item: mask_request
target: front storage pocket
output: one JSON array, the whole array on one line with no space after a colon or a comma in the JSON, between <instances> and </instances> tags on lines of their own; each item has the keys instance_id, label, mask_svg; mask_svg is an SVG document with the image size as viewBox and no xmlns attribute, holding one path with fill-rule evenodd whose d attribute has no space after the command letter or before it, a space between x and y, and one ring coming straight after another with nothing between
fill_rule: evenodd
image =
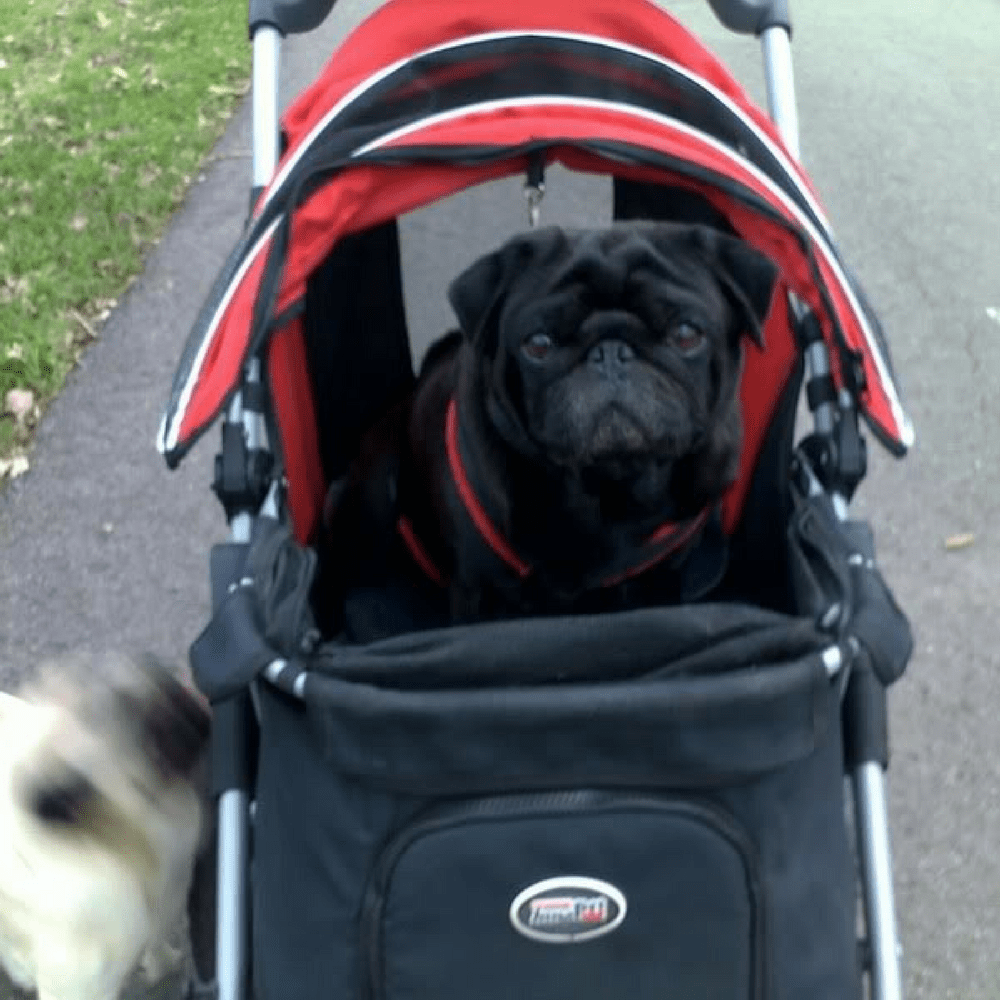
<instances>
[{"instance_id":1,"label":"front storage pocket","mask_svg":"<svg viewBox=\"0 0 1000 1000\"><path fill-rule=\"evenodd\" d=\"M534 1000L758 1000L762 995L764 910L754 852L748 838L727 813L705 802L656 795L574 791L559 793L507 796L453 803L428 812L397 835L381 855L368 887L360 926L370 1000Z\"/></svg>"}]
</instances>

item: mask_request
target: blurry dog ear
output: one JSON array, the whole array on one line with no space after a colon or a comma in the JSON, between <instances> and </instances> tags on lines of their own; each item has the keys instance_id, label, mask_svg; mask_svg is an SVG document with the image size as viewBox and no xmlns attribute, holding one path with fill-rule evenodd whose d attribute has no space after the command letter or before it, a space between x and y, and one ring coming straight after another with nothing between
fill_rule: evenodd
<instances>
[{"instance_id":1,"label":"blurry dog ear","mask_svg":"<svg viewBox=\"0 0 1000 1000\"><path fill-rule=\"evenodd\" d=\"M726 295L741 314L746 323L744 331L750 335L758 347L764 348L763 329L770 307L775 285L779 275L779 268L771 259L743 240L706 226L693 227L693 239L713 267Z\"/></svg>"},{"instance_id":2,"label":"blurry dog ear","mask_svg":"<svg viewBox=\"0 0 1000 1000\"><path fill-rule=\"evenodd\" d=\"M167 775L188 777L206 748L210 731L210 715L206 706L195 692L178 679L168 665L148 653L137 660L137 669L144 671L149 680L151 690L136 699L128 692L124 692L125 708L137 721L143 744L152 761Z\"/></svg>"}]
</instances>

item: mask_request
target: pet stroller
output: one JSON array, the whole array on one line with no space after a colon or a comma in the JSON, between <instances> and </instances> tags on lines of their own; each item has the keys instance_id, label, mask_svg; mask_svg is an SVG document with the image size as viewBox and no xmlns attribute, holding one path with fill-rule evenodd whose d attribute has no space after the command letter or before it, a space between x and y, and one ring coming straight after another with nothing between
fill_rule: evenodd
<instances>
[{"instance_id":1,"label":"pet stroller","mask_svg":"<svg viewBox=\"0 0 1000 1000\"><path fill-rule=\"evenodd\" d=\"M390 0L346 39L317 79L276 122L276 75L279 37L319 25L333 0L252 0L255 183L250 220L187 341L160 430L158 446L173 467L220 414L224 419L214 487L232 527L232 541L211 551L214 617L190 650L197 679L214 704L213 777L218 806L216 881L196 880L195 897L217 886L215 926L207 936L193 905L195 953L220 1000L313 998L578 997L830 998L901 996L883 777L887 762L886 687L901 675L912 649L908 626L878 572L868 525L847 519L847 503L866 470L860 419L898 456L912 440L877 320L838 252L814 190L798 165L787 4L762 0L710 0L727 27L762 37L773 121L756 108L723 66L670 16L646 0L546 4L523 0ZM516 620L417 631L371 642L319 641L310 607L317 528L326 487L344 473L363 428L414 381L401 289L397 218L413 209L490 179L522 175L534 214L550 167L610 177L616 218L700 220L737 234L781 264L762 351L749 350L740 386L745 434L739 477L721 505L731 564L717 601L604 615ZM796 441L796 413L804 390L815 429Z\"/></svg>"}]
</instances>

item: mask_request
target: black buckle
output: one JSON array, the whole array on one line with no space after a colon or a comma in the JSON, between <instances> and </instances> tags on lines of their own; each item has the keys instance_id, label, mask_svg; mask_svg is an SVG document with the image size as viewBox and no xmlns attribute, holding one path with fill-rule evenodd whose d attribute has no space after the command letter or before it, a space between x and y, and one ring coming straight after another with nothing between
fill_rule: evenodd
<instances>
[{"instance_id":1,"label":"black buckle","mask_svg":"<svg viewBox=\"0 0 1000 1000\"><path fill-rule=\"evenodd\" d=\"M274 462L273 454L264 449L249 449L246 443L244 426L240 423L227 420L222 424L222 451L215 459L214 477L212 488L223 507L230 522L237 513L255 514L260 508L271 485Z\"/></svg>"},{"instance_id":2,"label":"black buckle","mask_svg":"<svg viewBox=\"0 0 1000 1000\"><path fill-rule=\"evenodd\" d=\"M860 430L856 412L852 410L846 413L842 410L836 431L837 475L840 485L840 492L849 500L858 485L866 475L867 467L867 443Z\"/></svg>"},{"instance_id":3,"label":"black buckle","mask_svg":"<svg viewBox=\"0 0 1000 1000\"><path fill-rule=\"evenodd\" d=\"M860 430L855 412L840 410L840 418L831 434L812 433L801 442L800 448L816 478L827 492L842 495L848 502L867 473L867 443ZM793 475L797 474L793 461Z\"/></svg>"}]
</instances>

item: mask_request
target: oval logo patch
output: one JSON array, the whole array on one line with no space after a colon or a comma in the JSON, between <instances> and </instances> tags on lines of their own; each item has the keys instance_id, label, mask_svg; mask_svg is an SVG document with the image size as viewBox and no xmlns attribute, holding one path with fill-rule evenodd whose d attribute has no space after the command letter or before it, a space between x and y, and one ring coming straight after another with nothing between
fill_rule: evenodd
<instances>
[{"instance_id":1,"label":"oval logo patch","mask_svg":"<svg viewBox=\"0 0 1000 1000\"><path fill-rule=\"evenodd\" d=\"M625 919L627 904L624 895L614 886L602 880L579 876L565 876L540 881L523 890L513 901L509 910L511 923L517 932L533 940L549 943L575 943L595 938L614 931Z\"/></svg>"}]
</instances>

